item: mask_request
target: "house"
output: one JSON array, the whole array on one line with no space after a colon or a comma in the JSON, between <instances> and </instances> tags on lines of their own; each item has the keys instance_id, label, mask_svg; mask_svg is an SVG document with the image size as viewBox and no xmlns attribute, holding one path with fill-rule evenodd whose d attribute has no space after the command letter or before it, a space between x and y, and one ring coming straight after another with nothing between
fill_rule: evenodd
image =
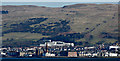
<instances>
[{"instance_id":1,"label":"house","mask_svg":"<svg viewBox=\"0 0 120 61\"><path fill-rule=\"evenodd\" d=\"M77 57L77 52L68 52L68 57Z\"/></svg>"}]
</instances>

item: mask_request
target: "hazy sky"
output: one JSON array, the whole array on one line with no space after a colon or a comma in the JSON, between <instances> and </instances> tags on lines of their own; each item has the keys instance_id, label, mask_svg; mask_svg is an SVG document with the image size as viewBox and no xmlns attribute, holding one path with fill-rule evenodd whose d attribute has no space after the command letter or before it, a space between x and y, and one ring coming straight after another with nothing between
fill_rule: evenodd
<instances>
[{"instance_id":1,"label":"hazy sky","mask_svg":"<svg viewBox=\"0 0 120 61\"><path fill-rule=\"evenodd\" d=\"M119 2L120 0L2 0L2 2Z\"/></svg>"}]
</instances>

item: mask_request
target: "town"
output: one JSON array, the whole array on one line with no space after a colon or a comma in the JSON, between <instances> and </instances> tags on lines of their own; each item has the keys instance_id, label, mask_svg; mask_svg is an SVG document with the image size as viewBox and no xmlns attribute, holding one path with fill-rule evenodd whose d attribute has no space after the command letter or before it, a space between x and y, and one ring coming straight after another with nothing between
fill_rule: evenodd
<instances>
[{"instance_id":1,"label":"town","mask_svg":"<svg viewBox=\"0 0 120 61\"><path fill-rule=\"evenodd\" d=\"M17 48L7 47L8 48L4 47L0 48L0 54L1 56L7 58L5 57L10 58L12 57L17 58L15 57L20 58L26 58L33 57L31 58L35 57L42 58L48 57L52 57L56 58L54 57L58 58L56 57L60 58L60 57L62 58L75 57L79 58L80 56L80 58L89 57L87 58L91 57L95 58L99 57L97 58L102 57L102 58L113 57L120 57L120 46L116 44L117 45L110 45L112 46L102 44L102 45L95 46L91 46L83 47L75 46L74 43L67 43L59 41L43 40L46 42L43 44L38 45L40 46L23 47L15 47Z\"/></svg>"}]
</instances>

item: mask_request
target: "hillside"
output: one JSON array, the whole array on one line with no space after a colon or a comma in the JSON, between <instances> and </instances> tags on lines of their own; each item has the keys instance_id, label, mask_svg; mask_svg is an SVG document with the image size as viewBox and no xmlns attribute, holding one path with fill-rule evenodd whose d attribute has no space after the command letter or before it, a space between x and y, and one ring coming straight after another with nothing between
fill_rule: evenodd
<instances>
[{"instance_id":1,"label":"hillside","mask_svg":"<svg viewBox=\"0 0 120 61\"><path fill-rule=\"evenodd\" d=\"M25 5L21 6L3 6L2 9L1 13L3 21L2 23L2 27L3 33L2 31L3 41L3 45L6 46L23 46L38 45L44 42L41 40L45 39L49 39L67 42L73 42L77 45L82 46L87 46L100 44L104 43L105 44L112 44L118 42L118 15L117 13L118 9L118 5L116 4L77 4L73 5L70 5L62 7L56 8L47 7L41 6Z\"/></svg>"}]
</instances>

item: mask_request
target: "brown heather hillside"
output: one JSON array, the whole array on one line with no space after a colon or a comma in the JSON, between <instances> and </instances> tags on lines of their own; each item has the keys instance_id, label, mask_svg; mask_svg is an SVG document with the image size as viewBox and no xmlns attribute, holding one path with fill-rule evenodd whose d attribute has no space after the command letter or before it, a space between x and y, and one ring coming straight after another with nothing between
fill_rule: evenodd
<instances>
[{"instance_id":1,"label":"brown heather hillside","mask_svg":"<svg viewBox=\"0 0 120 61\"><path fill-rule=\"evenodd\" d=\"M73 5L70 5L62 7L56 8L35 6L31 5L15 6L3 6L2 12L3 26L2 24L3 30L3 44L6 46L16 46L15 42L16 44L17 42L17 46L26 46L35 45L41 43L43 43L42 40L45 39L60 40L66 42L73 42L77 45L82 46L86 46L100 44L104 43L107 44L112 44L118 42L118 5L116 4L77 4ZM27 44L26 42L27 40ZM19 44L20 43L22 44Z\"/></svg>"}]
</instances>

